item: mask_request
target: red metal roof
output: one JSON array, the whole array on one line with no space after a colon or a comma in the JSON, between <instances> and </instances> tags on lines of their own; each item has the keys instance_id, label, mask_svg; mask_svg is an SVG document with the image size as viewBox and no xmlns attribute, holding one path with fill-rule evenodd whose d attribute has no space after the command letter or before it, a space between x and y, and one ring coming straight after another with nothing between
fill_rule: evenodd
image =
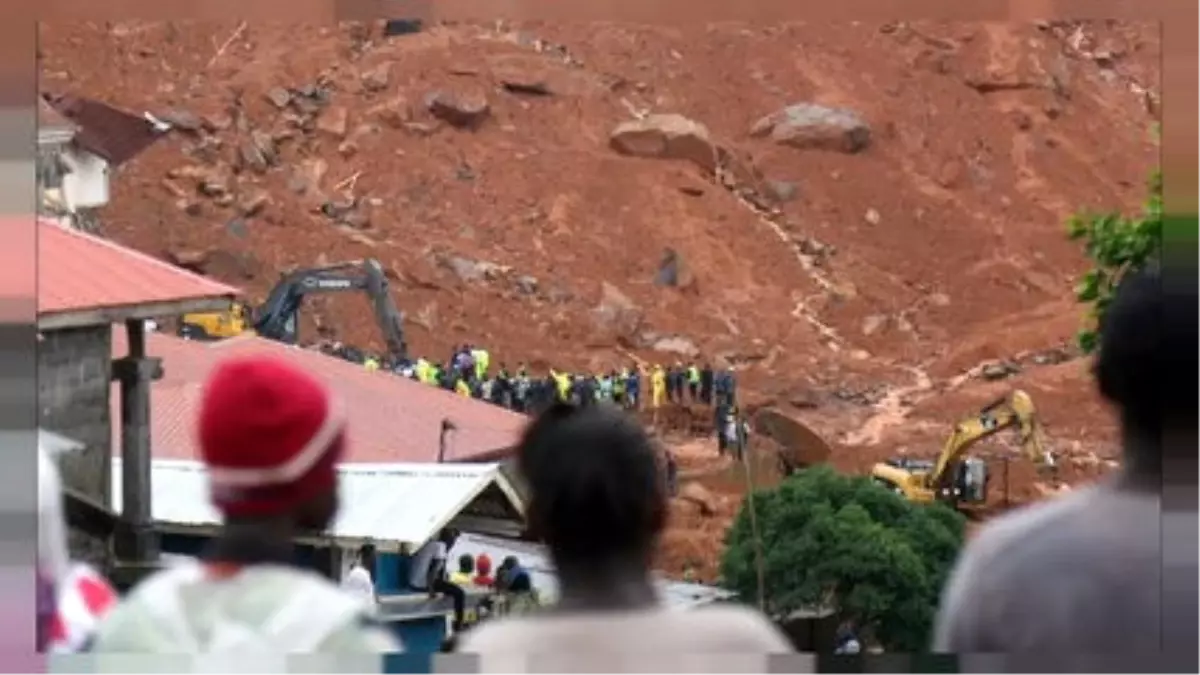
<instances>
[{"instance_id":1,"label":"red metal roof","mask_svg":"<svg viewBox=\"0 0 1200 675\"><path fill-rule=\"evenodd\" d=\"M39 223L37 247L37 282L38 316L87 310L238 296L238 289L181 269L160 260L101 238L42 219Z\"/></svg>"},{"instance_id":2,"label":"red metal roof","mask_svg":"<svg viewBox=\"0 0 1200 675\"><path fill-rule=\"evenodd\" d=\"M5 234L4 249L9 252L0 268L0 297L9 302L19 299L23 304L28 300L28 306L24 311L31 311L36 290L37 278L34 252L37 245L37 219L31 214L25 216L7 215L0 218L0 226ZM32 320L32 314L28 314L24 320Z\"/></svg>"},{"instance_id":3,"label":"red metal roof","mask_svg":"<svg viewBox=\"0 0 1200 675\"><path fill-rule=\"evenodd\" d=\"M214 365L231 356L268 355L290 359L329 384L332 390L344 401L349 412L348 462L369 463L406 462L436 462L442 419L450 419L459 429L448 436L446 461L474 461L498 459L514 446L527 418L510 411L388 373L368 371L360 365L317 352L256 337L245 336L212 343L191 341L152 332L147 338L147 354L161 358L165 376L152 385L151 406L152 445L154 458L197 459L198 455L193 432L203 382ZM113 438L114 454L119 454L120 435L119 389L114 385L112 400ZM126 355L124 331L117 329L113 335L114 357Z\"/></svg>"}]
</instances>

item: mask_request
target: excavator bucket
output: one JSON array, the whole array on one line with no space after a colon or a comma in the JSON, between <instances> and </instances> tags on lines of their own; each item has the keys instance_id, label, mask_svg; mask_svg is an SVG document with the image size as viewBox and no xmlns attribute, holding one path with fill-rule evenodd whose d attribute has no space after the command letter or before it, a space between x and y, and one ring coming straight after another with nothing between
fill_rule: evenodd
<instances>
[{"instance_id":1,"label":"excavator bucket","mask_svg":"<svg viewBox=\"0 0 1200 675\"><path fill-rule=\"evenodd\" d=\"M832 454L832 448L822 437L801 421L774 408L763 408L754 415L753 422L754 428L757 433L770 438L779 446L781 468L788 472L829 461Z\"/></svg>"}]
</instances>

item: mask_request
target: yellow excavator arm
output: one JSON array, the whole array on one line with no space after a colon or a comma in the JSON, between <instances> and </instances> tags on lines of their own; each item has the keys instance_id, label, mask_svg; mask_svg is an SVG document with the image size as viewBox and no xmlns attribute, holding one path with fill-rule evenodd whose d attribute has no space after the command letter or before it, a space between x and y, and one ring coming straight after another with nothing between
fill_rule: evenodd
<instances>
[{"instance_id":1,"label":"yellow excavator arm","mask_svg":"<svg viewBox=\"0 0 1200 675\"><path fill-rule=\"evenodd\" d=\"M1008 395L984 407L976 415L958 422L934 462L901 462L876 465L872 472L873 476L893 486L910 499L927 501L952 492L958 477L958 469L968 450L979 441L1011 427L1017 428L1023 455L1041 470L1055 468L1055 460L1047 449L1037 411L1031 397L1023 390L1015 390Z\"/></svg>"},{"instance_id":2,"label":"yellow excavator arm","mask_svg":"<svg viewBox=\"0 0 1200 675\"><path fill-rule=\"evenodd\" d=\"M956 465L969 448L979 441L1014 425L1018 428L1022 451L1027 459L1039 467L1054 467L1054 459L1045 447L1044 437L1032 398L1022 390L1014 390L1009 395L986 406L975 416L959 422L946 442L928 479L930 485L939 485L944 481L947 470Z\"/></svg>"}]
</instances>

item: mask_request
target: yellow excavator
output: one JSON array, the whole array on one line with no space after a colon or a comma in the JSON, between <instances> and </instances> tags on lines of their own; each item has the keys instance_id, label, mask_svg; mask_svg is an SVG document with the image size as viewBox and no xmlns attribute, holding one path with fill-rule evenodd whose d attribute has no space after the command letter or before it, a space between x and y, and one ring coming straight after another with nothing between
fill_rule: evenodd
<instances>
[{"instance_id":1,"label":"yellow excavator","mask_svg":"<svg viewBox=\"0 0 1200 675\"><path fill-rule=\"evenodd\" d=\"M367 259L313 268L302 269L285 275L271 291L263 304L254 310L245 303L235 303L229 311L217 313L194 313L183 316L179 330L181 337L198 340L218 340L245 334L256 334L262 337L290 344L298 343L297 318L305 297L315 293L362 292L371 300L377 322L384 336L390 355L399 362L407 359L407 347L403 330L403 315L394 304L383 268L376 260Z\"/></svg>"},{"instance_id":2,"label":"yellow excavator","mask_svg":"<svg viewBox=\"0 0 1200 675\"><path fill-rule=\"evenodd\" d=\"M1055 470L1055 458L1046 448L1041 425L1032 398L1023 390L1015 390L1008 395L984 407L977 414L958 423L936 460L896 458L877 464L872 468L871 475L875 481L914 502L923 503L941 501L955 507L980 505L986 502L989 477L987 463L980 457L965 457L967 450L977 442L1003 430L1015 427L1019 435L1023 455L1041 471L1051 473Z\"/></svg>"}]
</instances>

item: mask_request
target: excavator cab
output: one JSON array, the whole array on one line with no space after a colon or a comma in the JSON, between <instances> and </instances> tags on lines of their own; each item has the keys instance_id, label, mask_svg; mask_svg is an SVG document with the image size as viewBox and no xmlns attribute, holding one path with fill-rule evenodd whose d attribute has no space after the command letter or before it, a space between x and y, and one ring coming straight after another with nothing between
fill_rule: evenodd
<instances>
[{"instance_id":1,"label":"excavator cab","mask_svg":"<svg viewBox=\"0 0 1200 675\"><path fill-rule=\"evenodd\" d=\"M977 457L968 457L956 466L953 486L955 503L982 504L987 500L989 476L987 462Z\"/></svg>"}]
</instances>

